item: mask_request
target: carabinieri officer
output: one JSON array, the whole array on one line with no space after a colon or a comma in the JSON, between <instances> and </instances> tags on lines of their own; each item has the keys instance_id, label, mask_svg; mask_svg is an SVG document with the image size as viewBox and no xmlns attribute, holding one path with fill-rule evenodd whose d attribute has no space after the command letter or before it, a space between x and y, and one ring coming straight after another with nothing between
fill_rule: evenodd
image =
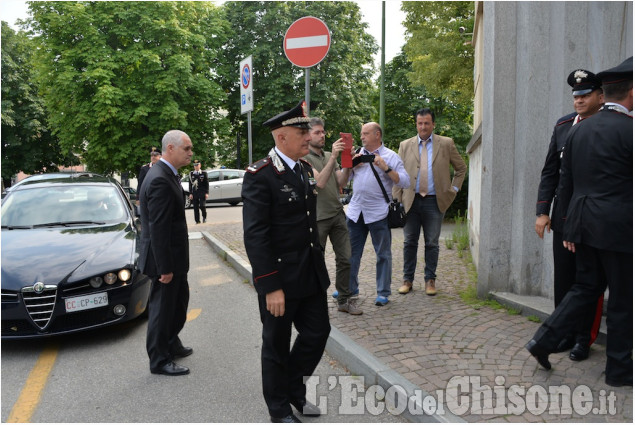
<instances>
[{"instance_id":1,"label":"carabinieri officer","mask_svg":"<svg viewBox=\"0 0 635 425\"><path fill-rule=\"evenodd\" d=\"M263 124L271 129L275 145L265 158L249 166L244 177L242 190L243 210L244 242L253 273L253 283L258 294L260 314L263 327L263 342L261 355L263 391L272 422L301 422L292 412L291 404L304 416L318 416L321 410L306 401L306 389L302 377L312 375L322 356L330 330L327 305L326 290L330 283L317 233L315 182L310 164L301 158L309 152L309 119L304 100L292 109L275 116ZM291 329L294 324L299 333L290 351Z\"/></svg>"},{"instance_id":2,"label":"carabinieri officer","mask_svg":"<svg viewBox=\"0 0 635 425\"><path fill-rule=\"evenodd\" d=\"M199 207L202 214L202 219L205 224L206 220L206 202L209 192L209 185L207 173L201 170L201 163L198 159L193 161L194 167L194 171L190 172L189 179L190 177L189 188L190 194L189 196L192 201L192 205L194 210L194 216L196 224L200 224Z\"/></svg>"}]
</instances>

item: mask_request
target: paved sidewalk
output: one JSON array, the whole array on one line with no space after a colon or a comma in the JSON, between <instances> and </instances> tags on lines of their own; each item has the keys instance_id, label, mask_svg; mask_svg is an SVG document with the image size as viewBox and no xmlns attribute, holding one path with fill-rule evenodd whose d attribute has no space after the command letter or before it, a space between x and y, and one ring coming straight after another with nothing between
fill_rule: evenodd
<instances>
[{"instance_id":1,"label":"paved sidewalk","mask_svg":"<svg viewBox=\"0 0 635 425\"><path fill-rule=\"evenodd\" d=\"M331 323L335 328L376 357L379 361L424 392L445 403L447 415L440 420L476 422L633 422L633 387L613 388L604 384L605 347L595 344L588 360L579 363L568 360L568 353L551 354L552 371L542 370L523 347L539 326L525 317L486 307L475 308L465 304L458 294L469 285L468 269L463 259L441 242L437 283L438 293L435 297L426 296L422 289L423 239L420 241L419 260L413 293L405 295L398 294L397 289L402 284L402 265L403 231L396 228L393 232L393 293L386 307L375 307L375 255L369 238L366 245L359 274L360 288L359 304L365 312L359 317L337 311L335 300L329 297ZM190 226L190 231L207 231L246 261L241 221L229 223ZM590 403L560 403L535 404L535 398L549 398L550 386L565 386L576 394L587 386L593 394L582 394ZM326 262L333 282L335 273L334 254L329 243L326 252ZM410 418L417 421L439 420L439 416L416 415ZM464 377L472 377L471 385L463 384Z\"/></svg>"}]
</instances>

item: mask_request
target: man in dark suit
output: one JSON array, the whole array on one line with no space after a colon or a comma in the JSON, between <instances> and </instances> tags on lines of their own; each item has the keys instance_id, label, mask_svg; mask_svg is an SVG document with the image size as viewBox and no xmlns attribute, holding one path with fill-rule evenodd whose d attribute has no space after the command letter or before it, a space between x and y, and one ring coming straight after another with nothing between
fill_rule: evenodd
<instances>
[{"instance_id":1,"label":"man in dark suit","mask_svg":"<svg viewBox=\"0 0 635 425\"><path fill-rule=\"evenodd\" d=\"M556 192L560 178L561 158L564 150L566 138L571 128L583 120L597 113L604 102L600 79L592 72L582 69L571 71L566 81L572 87L573 105L576 112L560 118L554 128L544 166L542 170L536 206L536 214L535 231L542 240L545 232L553 231L553 247L554 276L553 283L555 308L559 305L565 295L575 282L575 255L563 246L562 234L566 212L562 210L559 196ZM585 315L575 332L564 339L558 351L565 351L571 349L569 356L571 360L580 361L588 358L590 346L596 338L602 315L603 297L601 296L596 306ZM549 217L553 198L552 218Z\"/></svg>"},{"instance_id":2,"label":"man in dark suit","mask_svg":"<svg viewBox=\"0 0 635 425\"><path fill-rule=\"evenodd\" d=\"M150 361L151 373L169 375L183 375L189 373L189 369L175 363L174 359L192 354L192 348L183 346L178 336L185 323L189 298L189 287L187 279L187 273L189 269L189 251L188 232L183 203L183 193L178 173L178 169L189 164L193 153L191 140L187 134L178 130L170 130L164 136L162 142L162 158L147 174L140 191L140 212L142 227L139 263L141 271L153 279L152 288L148 307L149 311L146 347Z\"/></svg>"},{"instance_id":3,"label":"man in dark suit","mask_svg":"<svg viewBox=\"0 0 635 425\"><path fill-rule=\"evenodd\" d=\"M209 184L207 174L205 171L201 171L201 162L198 160L194 160L194 171L190 172L189 179L189 189L190 195L189 195L194 211L194 216L196 224L200 224L199 208L202 215L202 222L205 223L207 215L206 208L206 203L209 193Z\"/></svg>"},{"instance_id":4,"label":"man in dark suit","mask_svg":"<svg viewBox=\"0 0 635 425\"><path fill-rule=\"evenodd\" d=\"M266 121L264 125L271 129L275 146L265 158L249 166L242 182L244 242L253 273L253 282L258 295L260 314L263 327L263 341L261 357L263 391L272 422L301 422L292 412L291 404L304 416L318 416L321 410L306 401L306 388L302 377L310 376L321 359L330 330L326 296L326 290L330 283L318 236L316 218L316 205L317 193L311 165L302 159L309 151L309 119L306 115L305 102ZM290 351L291 329L293 324L299 333Z\"/></svg>"},{"instance_id":5,"label":"man in dark suit","mask_svg":"<svg viewBox=\"0 0 635 425\"><path fill-rule=\"evenodd\" d=\"M161 152L155 147L151 147L151 159L150 163L144 165L140 168L137 180L138 182L137 189L137 193L139 193L144 179L150 169L155 164L159 161L161 157ZM137 200L137 206L139 203Z\"/></svg>"},{"instance_id":6,"label":"man in dark suit","mask_svg":"<svg viewBox=\"0 0 635 425\"><path fill-rule=\"evenodd\" d=\"M550 369L549 354L553 352L563 337L572 330L608 285L609 293L607 316L607 359L604 382L612 386L632 385L633 283L633 126L630 112L633 108L632 57L618 66L598 74L601 79L606 103L600 112L574 126L567 137L562 164L562 173L558 190L567 213L564 228L563 245L576 254L576 282L552 315L543 323L526 347L543 368Z\"/></svg>"}]
</instances>

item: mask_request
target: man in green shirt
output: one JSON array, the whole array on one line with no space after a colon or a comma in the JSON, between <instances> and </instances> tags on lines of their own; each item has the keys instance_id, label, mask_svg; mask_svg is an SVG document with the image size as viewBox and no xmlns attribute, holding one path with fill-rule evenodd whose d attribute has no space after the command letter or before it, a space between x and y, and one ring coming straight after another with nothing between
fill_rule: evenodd
<instances>
[{"instance_id":1,"label":"man in green shirt","mask_svg":"<svg viewBox=\"0 0 635 425\"><path fill-rule=\"evenodd\" d=\"M303 158L312 165L318 193L317 202L317 222L319 239L323 250L325 249L327 237L330 237L336 259L336 283L338 307L338 311L345 312L354 315L359 315L364 312L356 305L356 298L352 298L352 294L349 288L351 248L344 210L339 198L340 188L347 184L350 173L350 168L341 169L337 160L345 145L341 138L332 144L332 153L324 151L325 140L324 121L319 118L312 118L310 124L311 125L309 146L310 152Z\"/></svg>"}]
</instances>

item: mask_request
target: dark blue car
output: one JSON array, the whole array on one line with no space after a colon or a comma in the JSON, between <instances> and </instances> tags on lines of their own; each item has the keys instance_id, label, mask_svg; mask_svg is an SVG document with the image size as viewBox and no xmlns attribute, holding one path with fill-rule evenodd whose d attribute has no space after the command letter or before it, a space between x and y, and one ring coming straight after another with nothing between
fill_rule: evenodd
<instances>
[{"instance_id":1,"label":"dark blue car","mask_svg":"<svg viewBox=\"0 0 635 425\"><path fill-rule=\"evenodd\" d=\"M2 201L1 214L1 290L2 338L25 338L67 333L119 323L136 318L145 312L152 281L138 270L137 262L139 246L140 221L135 215L134 207L118 182L110 178L89 173L39 175L33 179L28 179L9 191Z\"/></svg>"}]
</instances>

